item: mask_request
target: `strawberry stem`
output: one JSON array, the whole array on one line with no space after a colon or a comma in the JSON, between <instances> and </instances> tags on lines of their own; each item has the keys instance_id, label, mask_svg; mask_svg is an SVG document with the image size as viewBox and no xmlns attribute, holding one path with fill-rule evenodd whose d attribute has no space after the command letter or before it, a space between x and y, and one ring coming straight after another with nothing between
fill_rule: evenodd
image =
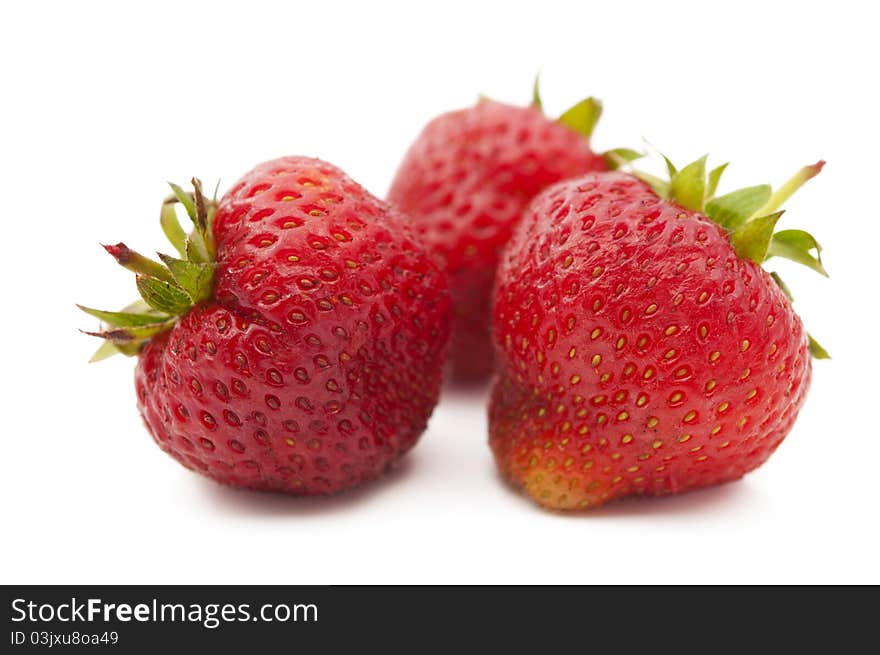
<instances>
[{"instance_id":1,"label":"strawberry stem","mask_svg":"<svg viewBox=\"0 0 880 655\"><path fill-rule=\"evenodd\" d=\"M806 182L820 173L826 162L821 160L815 164L803 167L793 176L772 194L768 202L754 213L753 217L766 215L777 211L783 204L789 198Z\"/></svg>"},{"instance_id":2,"label":"strawberry stem","mask_svg":"<svg viewBox=\"0 0 880 655\"><path fill-rule=\"evenodd\" d=\"M135 273L152 277L168 282L173 282L173 277L170 271L161 264L142 255L128 248L125 244L120 242L114 245L103 245L104 249L123 267Z\"/></svg>"},{"instance_id":3,"label":"strawberry stem","mask_svg":"<svg viewBox=\"0 0 880 655\"><path fill-rule=\"evenodd\" d=\"M89 361L99 361L115 354L136 355L145 344L156 335L172 328L177 318L187 312L195 304L209 299L213 295L215 245L213 238L213 220L216 209L216 199L206 200L203 194L200 181L193 177L193 193L188 193L176 185L171 185L174 195L164 201L160 213L160 225L181 259L159 253L162 263L144 256L121 243L102 246L122 266L136 274L136 284L142 299L119 312L111 312L78 305L81 310L101 321L102 327L99 331L86 333L106 340ZM193 231L188 234L181 228L174 206L180 202L193 222Z\"/></svg>"},{"instance_id":4,"label":"strawberry stem","mask_svg":"<svg viewBox=\"0 0 880 655\"><path fill-rule=\"evenodd\" d=\"M533 84L532 97L532 106L539 110L543 111L543 104L540 93L540 70L536 74L535 79Z\"/></svg>"}]
</instances>

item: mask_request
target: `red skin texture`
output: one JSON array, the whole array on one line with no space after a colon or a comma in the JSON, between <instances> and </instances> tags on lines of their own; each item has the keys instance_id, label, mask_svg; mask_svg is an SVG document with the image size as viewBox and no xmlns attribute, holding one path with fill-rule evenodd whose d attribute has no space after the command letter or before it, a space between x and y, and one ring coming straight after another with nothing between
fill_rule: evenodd
<instances>
[{"instance_id":1,"label":"red skin texture","mask_svg":"<svg viewBox=\"0 0 880 655\"><path fill-rule=\"evenodd\" d=\"M140 411L157 445L185 466L229 485L309 495L331 493L374 478L417 442L438 399L449 331L450 301L445 277L411 234L406 218L359 187L338 169L320 160L290 157L261 164L243 178L220 202L213 227L218 250L214 300L191 309L171 330L153 339L141 353L135 373Z\"/></svg>"},{"instance_id":2,"label":"red skin texture","mask_svg":"<svg viewBox=\"0 0 880 655\"><path fill-rule=\"evenodd\" d=\"M414 220L414 224L449 275L455 311L451 351L454 379L467 382L485 380L492 371L491 323L491 295L499 256L528 202L545 187L564 179L607 168L602 158L594 153L582 135L548 118L536 107L519 107L483 100L473 107L440 115L429 123L409 149L393 181L388 198Z\"/></svg>"},{"instance_id":3,"label":"red skin texture","mask_svg":"<svg viewBox=\"0 0 880 655\"><path fill-rule=\"evenodd\" d=\"M490 444L501 473L547 507L559 509L593 508L621 496L670 494L734 480L762 464L781 443L794 422L809 386L811 367L806 332L786 297L761 267L736 255L725 232L708 218L661 199L644 183L624 173L599 173L558 184L534 199L499 268L494 325L500 372L493 389L490 410Z\"/></svg>"}]
</instances>

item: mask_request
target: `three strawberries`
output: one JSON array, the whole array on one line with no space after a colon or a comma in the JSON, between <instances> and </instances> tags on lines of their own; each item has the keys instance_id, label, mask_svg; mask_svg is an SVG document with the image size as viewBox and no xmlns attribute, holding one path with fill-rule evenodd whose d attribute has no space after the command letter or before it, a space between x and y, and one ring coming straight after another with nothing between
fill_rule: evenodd
<instances>
[{"instance_id":1,"label":"three strawberries","mask_svg":"<svg viewBox=\"0 0 880 655\"><path fill-rule=\"evenodd\" d=\"M377 477L418 440L437 401L447 359L456 382L481 382L494 372L490 409L490 445L501 473L545 506L558 509L588 509L627 495L664 495L734 480L763 463L791 429L809 386L812 356L827 356L805 331L779 278L760 267L768 257L788 257L824 274L815 238L801 230L775 230L781 203L823 165L808 166L774 193L766 184L717 196L723 166L707 172L704 158L679 170L668 162L669 180L632 170L633 151L594 152L588 143L602 106L590 98L553 120L544 116L537 90L531 107L515 107L487 100L431 121L404 157L385 203L372 196L335 167L319 160L294 156L264 163L246 175L219 200L206 198L197 179L191 193L177 187L163 206L161 224L178 255L155 261L119 244L105 249L135 274L142 299L119 313L82 308L102 321L100 358L118 352L137 356L136 387L140 412L156 443L183 465L227 484L297 494L329 494ZM182 204L193 225L187 232L178 223L176 207Z\"/></svg>"}]
</instances>

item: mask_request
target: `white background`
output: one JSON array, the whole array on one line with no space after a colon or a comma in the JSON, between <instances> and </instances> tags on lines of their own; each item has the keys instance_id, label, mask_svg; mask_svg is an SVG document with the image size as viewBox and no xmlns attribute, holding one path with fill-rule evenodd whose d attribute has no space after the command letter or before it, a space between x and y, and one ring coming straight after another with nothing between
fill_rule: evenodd
<instances>
[{"instance_id":1,"label":"white background","mask_svg":"<svg viewBox=\"0 0 880 655\"><path fill-rule=\"evenodd\" d=\"M4 3L0 13L0 171L2 226L2 408L0 581L4 583L789 582L880 582L877 473L880 460L876 259L878 244L877 20L865 3L697 3L458 3L264 3ZM825 158L827 169L791 202L783 224L812 230L823 244L830 281L781 263L806 324L835 357L816 364L809 400L789 438L767 465L741 482L668 500L622 502L582 517L548 514L499 483L486 442L484 393L447 392L419 446L385 480L332 499L307 500L229 490L186 471L153 446L135 410L131 359L85 364L96 344L75 330L95 326L72 303L113 307L127 303L134 283L97 245L122 239L145 252L163 246L156 216L166 180L223 179L224 188L260 160L287 154L316 155L338 164L376 194L384 194L403 150L430 116L473 102L479 93L524 104L537 68L543 67L545 106L555 114L589 93L604 99L606 112L594 136L597 148L639 144L642 135L680 162L711 152L716 163L731 160L726 185L780 182L801 165Z\"/></svg>"}]
</instances>

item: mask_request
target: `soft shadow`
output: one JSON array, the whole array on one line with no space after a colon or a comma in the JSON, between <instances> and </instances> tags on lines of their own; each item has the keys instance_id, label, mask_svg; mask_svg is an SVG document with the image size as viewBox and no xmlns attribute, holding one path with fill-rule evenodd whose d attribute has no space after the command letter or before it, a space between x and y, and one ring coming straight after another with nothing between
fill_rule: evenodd
<instances>
[{"instance_id":1,"label":"soft shadow","mask_svg":"<svg viewBox=\"0 0 880 655\"><path fill-rule=\"evenodd\" d=\"M601 507L583 511L565 511L548 509L539 505L524 491L516 487L502 477L496 470L495 475L499 484L503 485L509 495L516 498L520 502L528 503L536 512L568 519L606 519L637 517L674 517L679 518L696 517L707 512L713 514L730 509L738 505L743 506L750 503L755 497L755 491L749 486L747 481L740 480L676 495L651 497L634 496L612 501Z\"/></svg>"},{"instance_id":2,"label":"soft shadow","mask_svg":"<svg viewBox=\"0 0 880 655\"><path fill-rule=\"evenodd\" d=\"M221 484L199 475L193 484L197 492L204 494L211 506L222 513L279 517L303 517L341 513L356 510L360 504L369 502L376 496L388 491L396 485L404 484L404 480L411 475L415 468L414 453L409 453L396 462L380 477L355 488L329 496L304 497L275 492L259 491L237 488Z\"/></svg>"},{"instance_id":3,"label":"soft shadow","mask_svg":"<svg viewBox=\"0 0 880 655\"><path fill-rule=\"evenodd\" d=\"M593 511L594 516L606 518L645 516L665 516L674 515L678 517L694 516L708 512L715 514L721 511L727 511L738 505L743 506L749 503L754 496L754 492L745 481L741 480L671 496L649 497L631 497L614 501Z\"/></svg>"}]
</instances>

